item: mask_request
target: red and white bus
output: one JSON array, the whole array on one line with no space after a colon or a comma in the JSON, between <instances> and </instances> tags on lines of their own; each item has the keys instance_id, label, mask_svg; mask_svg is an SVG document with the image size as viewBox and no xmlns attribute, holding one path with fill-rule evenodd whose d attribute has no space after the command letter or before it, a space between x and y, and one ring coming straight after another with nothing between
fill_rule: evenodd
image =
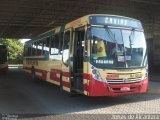
<instances>
[{"instance_id":1,"label":"red and white bus","mask_svg":"<svg viewBox=\"0 0 160 120\"><path fill-rule=\"evenodd\" d=\"M93 14L91 15L87 15L71 22L63 26L61 26L42 34L33 39L25 44L24 70L32 74L34 80L37 78L50 82L59 86L64 90L73 93L81 93L87 96L113 96L126 95L146 92L148 84L148 66L146 48L146 42L142 25L140 21L135 19L121 16L114 15L100 14Z\"/></svg>"}]
</instances>

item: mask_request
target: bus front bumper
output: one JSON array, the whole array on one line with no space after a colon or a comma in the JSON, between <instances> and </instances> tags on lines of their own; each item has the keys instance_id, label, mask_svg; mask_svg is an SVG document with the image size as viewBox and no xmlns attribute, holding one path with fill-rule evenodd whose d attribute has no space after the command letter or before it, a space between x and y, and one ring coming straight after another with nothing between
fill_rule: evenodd
<instances>
[{"instance_id":1,"label":"bus front bumper","mask_svg":"<svg viewBox=\"0 0 160 120\"><path fill-rule=\"evenodd\" d=\"M117 96L121 96L134 94L141 93L145 93L147 91L148 83L148 79L143 80L140 82L136 83L120 84L109 84L102 82L92 79L90 82L89 96L114 96L112 97Z\"/></svg>"}]
</instances>

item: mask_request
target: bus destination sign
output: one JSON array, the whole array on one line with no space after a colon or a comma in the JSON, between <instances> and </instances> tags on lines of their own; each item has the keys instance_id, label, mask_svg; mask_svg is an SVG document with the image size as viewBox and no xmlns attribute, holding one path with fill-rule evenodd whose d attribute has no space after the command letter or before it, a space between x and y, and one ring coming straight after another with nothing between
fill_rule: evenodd
<instances>
[{"instance_id":1,"label":"bus destination sign","mask_svg":"<svg viewBox=\"0 0 160 120\"><path fill-rule=\"evenodd\" d=\"M129 27L137 29L142 29L142 26L140 21L128 18L115 16L90 16L90 24L99 25L109 25L114 26L125 27Z\"/></svg>"}]
</instances>

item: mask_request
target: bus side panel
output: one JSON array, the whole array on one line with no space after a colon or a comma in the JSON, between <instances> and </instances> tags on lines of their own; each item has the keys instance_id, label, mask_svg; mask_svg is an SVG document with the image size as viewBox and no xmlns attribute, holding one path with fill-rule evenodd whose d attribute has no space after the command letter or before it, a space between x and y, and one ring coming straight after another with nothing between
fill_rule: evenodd
<instances>
[{"instance_id":1,"label":"bus side panel","mask_svg":"<svg viewBox=\"0 0 160 120\"><path fill-rule=\"evenodd\" d=\"M61 73L61 61L57 61L59 60L55 61L50 61L50 63L48 67L49 67L49 70L47 74L47 81L56 85L60 85Z\"/></svg>"},{"instance_id":2,"label":"bus side panel","mask_svg":"<svg viewBox=\"0 0 160 120\"><path fill-rule=\"evenodd\" d=\"M24 71L28 72L26 73L31 73L32 75L32 68L34 68L35 74L38 78L42 80L46 80L47 76L47 73L48 69L47 71L48 66L47 68L48 62L47 61L43 61L38 59L34 60L36 59L25 59L23 62L23 67Z\"/></svg>"},{"instance_id":3,"label":"bus side panel","mask_svg":"<svg viewBox=\"0 0 160 120\"><path fill-rule=\"evenodd\" d=\"M47 74L49 70L49 67L48 69L49 64L50 64L48 60L38 60L35 66L34 65L35 70L35 73L37 77L41 80L46 80L47 78Z\"/></svg>"},{"instance_id":4,"label":"bus side panel","mask_svg":"<svg viewBox=\"0 0 160 120\"><path fill-rule=\"evenodd\" d=\"M90 87L90 79L91 77L89 73L88 75L89 70L88 72L88 64L89 66L88 62L84 62L83 67L84 70L82 71L84 72L83 77L83 85L84 91L84 95L88 95L87 96L89 95Z\"/></svg>"},{"instance_id":5,"label":"bus side panel","mask_svg":"<svg viewBox=\"0 0 160 120\"><path fill-rule=\"evenodd\" d=\"M28 73L31 73L31 66L26 58L23 60L23 70Z\"/></svg>"},{"instance_id":6,"label":"bus side panel","mask_svg":"<svg viewBox=\"0 0 160 120\"><path fill-rule=\"evenodd\" d=\"M63 67L62 72L62 84L63 88L62 86L63 90L64 90L68 92L70 92L71 86L70 77L70 73L68 69L64 69Z\"/></svg>"}]
</instances>

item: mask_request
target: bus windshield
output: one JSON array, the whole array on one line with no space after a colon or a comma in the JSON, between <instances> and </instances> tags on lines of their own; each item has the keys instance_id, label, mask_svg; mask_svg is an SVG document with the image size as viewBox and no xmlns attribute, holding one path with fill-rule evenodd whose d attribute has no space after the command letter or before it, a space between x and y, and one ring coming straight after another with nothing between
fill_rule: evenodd
<instances>
[{"instance_id":1,"label":"bus windshield","mask_svg":"<svg viewBox=\"0 0 160 120\"><path fill-rule=\"evenodd\" d=\"M91 27L91 43L92 47L91 58L91 62L95 67L102 68L132 68L145 67L147 64L146 47L146 43L145 39L144 34L142 31L138 31L133 29L121 29L105 27Z\"/></svg>"}]
</instances>

